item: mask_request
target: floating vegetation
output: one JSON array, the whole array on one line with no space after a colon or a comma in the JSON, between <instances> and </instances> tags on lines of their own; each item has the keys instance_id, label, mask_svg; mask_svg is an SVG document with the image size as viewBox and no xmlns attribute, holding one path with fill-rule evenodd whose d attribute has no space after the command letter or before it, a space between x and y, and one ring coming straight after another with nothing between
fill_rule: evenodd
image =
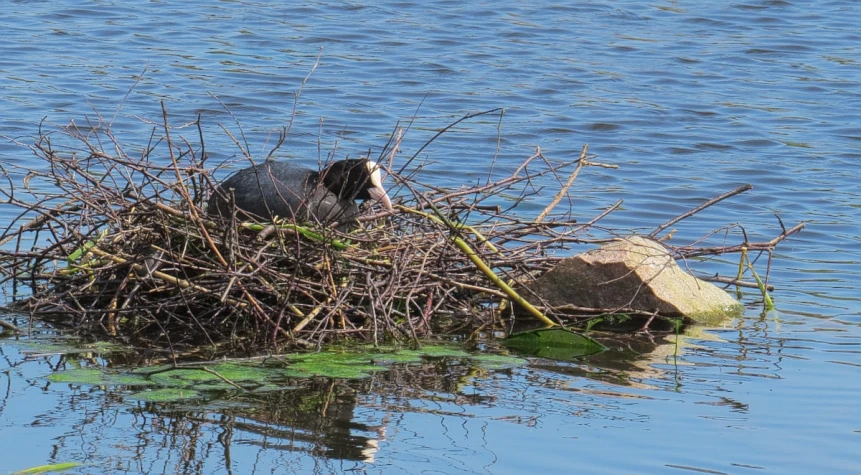
<instances>
[{"instance_id":1,"label":"floating vegetation","mask_svg":"<svg viewBox=\"0 0 861 475\"><path fill-rule=\"evenodd\" d=\"M37 466L16 472L12 475L34 475L55 472L62 472L83 466L84 464L77 462L62 462L64 463L59 463Z\"/></svg>"},{"instance_id":2,"label":"floating vegetation","mask_svg":"<svg viewBox=\"0 0 861 475\"><path fill-rule=\"evenodd\" d=\"M129 397L144 402L158 402L162 403L171 402L175 402L190 399L197 399L203 396L199 391L186 388L163 388L151 390L134 392Z\"/></svg>"},{"instance_id":3,"label":"floating vegetation","mask_svg":"<svg viewBox=\"0 0 861 475\"><path fill-rule=\"evenodd\" d=\"M343 352L343 353L329 351L320 353L294 354L286 357L289 364L285 372L286 377L305 377L320 376L343 379L358 379L368 377L374 372L385 371L385 367L375 364L372 356L366 353Z\"/></svg>"},{"instance_id":4,"label":"floating vegetation","mask_svg":"<svg viewBox=\"0 0 861 475\"><path fill-rule=\"evenodd\" d=\"M513 351L520 354L558 360L570 360L605 350L604 346L594 340L583 335L563 328L547 328L521 332L511 335L502 341L503 345Z\"/></svg>"},{"instance_id":5,"label":"floating vegetation","mask_svg":"<svg viewBox=\"0 0 861 475\"><path fill-rule=\"evenodd\" d=\"M87 368L83 369L72 369L54 373L48 376L48 379L54 382L61 382L90 385L99 385L108 384L106 373L97 368Z\"/></svg>"},{"instance_id":6,"label":"floating vegetation","mask_svg":"<svg viewBox=\"0 0 861 475\"><path fill-rule=\"evenodd\" d=\"M131 349L115 343L102 341L90 343L84 343L77 340L70 336L55 336L50 339L16 341L15 344L22 352L32 355L37 355L41 356L50 355L69 355L76 354L80 355L114 353L128 351Z\"/></svg>"},{"instance_id":7,"label":"floating vegetation","mask_svg":"<svg viewBox=\"0 0 861 475\"><path fill-rule=\"evenodd\" d=\"M214 391L264 392L294 387L289 381L297 379L326 378L351 380L368 378L374 374L390 370L392 365L415 365L434 360L452 359L487 370L511 368L526 365L527 361L519 357L497 354L475 354L453 346L428 346L421 349L398 349L393 347L380 349L369 347L287 355L262 359L254 358L242 363L186 363L179 365L165 365L128 369L107 368L96 366L69 369L52 373L46 378L55 383L65 383L77 385L125 387L135 399L152 402L163 402L204 397Z\"/></svg>"}]
</instances>

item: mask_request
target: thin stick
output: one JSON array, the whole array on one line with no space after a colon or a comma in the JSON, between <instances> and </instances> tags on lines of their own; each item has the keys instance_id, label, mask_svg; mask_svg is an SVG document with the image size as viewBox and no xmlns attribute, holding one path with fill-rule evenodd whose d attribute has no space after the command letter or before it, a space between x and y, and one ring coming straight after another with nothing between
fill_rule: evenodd
<instances>
[{"instance_id":1,"label":"thin stick","mask_svg":"<svg viewBox=\"0 0 861 475\"><path fill-rule=\"evenodd\" d=\"M661 225L648 235L653 238L662 231L678 222L699 212L706 208L711 206L723 200L733 196L752 189L752 185L747 184L714 198L687 212Z\"/></svg>"},{"instance_id":2,"label":"thin stick","mask_svg":"<svg viewBox=\"0 0 861 475\"><path fill-rule=\"evenodd\" d=\"M551 202L535 219L536 222L541 222L559 203L567 193L582 168L586 163L586 157L588 148L588 144L584 144L581 151L579 159L575 168L569 176L568 180L562 187Z\"/></svg>"},{"instance_id":3,"label":"thin stick","mask_svg":"<svg viewBox=\"0 0 861 475\"><path fill-rule=\"evenodd\" d=\"M196 207L193 202L183 181L173 149L170 137L168 118L165 102L161 101L164 123L164 127L167 143L177 182L176 182L181 194L187 203L194 223L196 223L207 244L219 261L224 267L228 267L227 261L224 259L219 250L212 240L203 222L197 213Z\"/></svg>"},{"instance_id":4,"label":"thin stick","mask_svg":"<svg viewBox=\"0 0 861 475\"><path fill-rule=\"evenodd\" d=\"M705 281L721 283L734 285L740 287L755 288L759 289L760 288L759 284L755 283L742 281L736 278L722 277L718 275L712 276L699 276L698 278ZM775 289L773 285L769 285L765 287L769 291L774 291Z\"/></svg>"},{"instance_id":5,"label":"thin stick","mask_svg":"<svg viewBox=\"0 0 861 475\"><path fill-rule=\"evenodd\" d=\"M23 333L19 330L16 326L1 319L0 320L0 327L4 328L17 334Z\"/></svg>"},{"instance_id":6,"label":"thin stick","mask_svg":"<svg viewBox=\"0 0 861 475\"><path fill-rule=\"evenodd\" d=\"M210 294L211 290L192 283L184 279L180 279L160 271L156 270L151 272L144 265L133 263L131 265L133 270L140 275L150 275L164 281L184 288L188 288L203 293ZM88 249L89 252L108 259L119 264L127 264L128 260L122 258L111 254L100 249L94 246ZM234 299L225 300L233 305L242 306L248 305L246 303L238 301Z\"/></svg>"}]
</instances>

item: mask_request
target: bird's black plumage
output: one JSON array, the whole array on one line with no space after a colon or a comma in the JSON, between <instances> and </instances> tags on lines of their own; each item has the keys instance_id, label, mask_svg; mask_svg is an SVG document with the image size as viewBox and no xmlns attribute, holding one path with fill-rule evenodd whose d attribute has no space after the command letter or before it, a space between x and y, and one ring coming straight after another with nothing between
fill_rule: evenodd
<instances>
[{"instance_id":1,"label":"bird's black plumage","mask_svg":"<svg viewBox=\"0 0 861 475\"><path fill-rule=\"evenodd\" d=\"M360 211L355 200L377 199L391 210L391 203L381 184L379 168L375 163L366 159L353 159L334 162L320 172L291 162L268 161L239 171L220 184L209 200L208 211L212 215L230 216L232 212L230 205L231 195L240 218L271 220L276 217L296 222L314 221L324 224L335 222L348 226L354 222Z\"/></svg>"}]
</instances>

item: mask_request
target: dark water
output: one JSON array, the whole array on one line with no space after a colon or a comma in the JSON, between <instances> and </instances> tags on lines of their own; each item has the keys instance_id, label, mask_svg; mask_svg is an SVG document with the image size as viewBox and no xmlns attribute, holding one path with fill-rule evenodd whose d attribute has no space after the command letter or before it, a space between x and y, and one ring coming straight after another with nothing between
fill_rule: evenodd
<instances>
[{"instance_id":1,"label":"dark water","mask_svg":"<svg viewBox=\"0 0 861 475\"><path fill-rule=\"evenodd\" d=\"M209 151L220 161L239 153L217 124L238 130L221 102L239 119L252 153L260 155L272 145L275 130L290 121L296 94L322 48L320 63L301 92L284 156L313 161L336 145L344 155L379 150L397 121L417 118L402 147L407 157L442 127L469 112L505 107L500 131L497 116L471 121L434 143L424 154L434 162L424 178L452 188L485 177L500 142L496 173L509 172L539 146L551 161L575 158L585 142L601 161L621 166L620 170L586 169L571 191L575 215L585 219L621 198L625 209L607 218L606 225L647 230L721 192L749 182L755 189L679 225L674 242L683 244L727 223L742 223L753 239L766 240L780 232L775 213L789 225L805 220L809 227L780 247L771 268L778 313L761 316L755 293L746 294L750 312L718 329L693 329L675 359L673 346L648 342L577 364L535 362L533 366L504 372L478 372L453 379L443 370L437 384L392 392L392 381L334 383L333 404L313 404L313 392L274 395L262 413L188 408L167 412L125 399L120 391L48 383L40 377L66 363L56 357L26 358L12 346L0 346L3 369L0 373L0 472L73 459L91 464L78 473L337 473L345 471L398 473L651 472L764 473L859 473L861 440L861 228L861 51L861 12L853 1L674 2L596 1L578 5L516 2L382 2L375 5L227 1L195 5L175 2L15 2L6 5L0 23L0 135L31 144L43 117L51 124L85 123L85 116L112 118L120 140L132 149L144 146L165 102L175 125L203 116ZM25 148L0 141L0 164L28 166L33 160ZM548 189L519 208L526 217L541 211L559 185L545 183ZM696 265L703 272L731 273L721 262ZM0 206L0 223L13 217Z\"/></svg>"}]
</instances>

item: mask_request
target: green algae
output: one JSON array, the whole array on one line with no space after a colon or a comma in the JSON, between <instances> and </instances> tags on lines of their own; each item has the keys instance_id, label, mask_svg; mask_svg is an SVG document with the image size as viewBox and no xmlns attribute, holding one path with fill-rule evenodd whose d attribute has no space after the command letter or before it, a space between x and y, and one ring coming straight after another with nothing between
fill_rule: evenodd
<instances>
[{"instance_id":1,"label":"green algae","mask_svg":"<svg viewBox=\"0 0 861 475\"><path fill-rule=\"evenodd\" d=\"M53 373L48 376L49 381L60 383L67 383L91 385L101 385L106 384L105 373L102 369L96 368L77 368Z\"/></svg>"},{"instance_id":2,"label":"green algae","mask_svg":"<svg viewBox=\"0 0 861 475\"><path fill-rule=\"evenodd\" d=\"M47 376L50 381L58 383L66 383L99 386L150 386L158 384L149 380L143 375L119 372L98 367L89 367L87 368L78 368L70 369L53 373Z\"/></svg>"},{"instance_id":3,"label":"green algae","mask_svg":"<svg viewBox=\"0 0 861 475\"><path fill-rule=\"evenodd\" d=\"M232 363L224 363L210 366L162 367L149 373L149 378L158 385L168 387L197 387L206 386L219 389L236 387L230 384L249 383L253 385L262 384L271 375L271 371L257 366L243 365Z\"/></svg>"},{"instance_id":4,"label":"green algae","mask_svg":"<svg viewBox=\"0 0 861 475\"><path fill-rule=\"evenodd\" d=\"M316 376L343 379L361 379L369 377L372 373L387 370L384 366L375 365L371 354L363 353L339 352L321 352L319 353L297 354L288 356L287 360L291 362L290 366L285 370L284 375L290 377L306 378Z\"/></svg>"},{"instance_id":5,"label":"green algae","mask_svg":"<svg viewBox=\"0 0 861 475\"><path fill-rule=\"evenodd\" d=\"M320 377L348 380L368 378L377 373L387 371L391 365L414 365L429 361L444 359L456 360L460 363L490 370L513 368L527 364L525 359L512 356L484 353L472 353L454 345L426 345L420 348L402 348L394 346L368 346L344 348L315 353L299 353L268 359L266 364L229 362L209 364L162 365L138 368L121 369L92 366L55 372L46 377L52 382L84 385L122 388L130 393L132 399L149 402L173 402L204 397L222 391L263 392L289 390L296 387L288 385L291 378L299 380Z\"/></svg>"},{"instance_id":6,"label":"green algae","mask_svg":"<svg viewBox=\"0 0 861 475\"><path fill-rule=\"evenodd\" d=\"M286 357L291 363L285 372L285 376L294 377L326 376L334 378L353 379L368 378L372 373L387 370L386 365L395 364L418 364L428 359L440 359L444 358L457 359L470 362L486 369L501 369L522 366L528 362L524 359L511 356L492 354L477 354L468 352L461 348L450 345L427 345L417 349L404 349L392 346L383 346L379 347L367 346L355 348L351 351L334 351L306 354L297 354Z\"/></svg>"},{"instance_id":7,"label":"green algae","mask_svg":"<svg viewBox=\"0 0 861 475\"><path fill-rule=\"evenodd\" d=\"M570 360L603 351L605 347L596 341L579 333L562 328L550 328L526 331L511 335L502 342L507 348L520 354L558 360Z\"/></svg>"},{"instance_id":8,"label":"green algae","mask_svg":"<svg viewBox=\"0 0 861 475\"><path fill-rule=\"evenodd\" d=\"M471 353L454 346L429 345L418 349L399 349L392 347L380 347L376 353L372 353L374 362L383 363L416 364L426 359L432 359L449 358L470 361L485 369L503 369L522 366L528 363L525 359L513 356L487 353Z\"/></svg>"},{"instance_id":9,"label":"green algae","mask_svg":"<svg viewBox=\"0 0 861 475\"><path fill-rule=\"evenodd\" d=\"M127 348L112 343L99 341L91 343L83 343L71 337L54 336L49 339L18 341L11 343L2 342L5 344L13 344L20 352L30 355L64 355L101 354L116 353L129 350Z\"/></svg>"},{"instance_id":10,"label":"green algae","mask_svg":"<svg viewBox=\"0 0 861 475\"><path fill-rule=\"evenodd\" d=\"M149 379L143 375L128 373L109 373L111 374L106 374L107 384L131 387L138 386L150 386L157 385L157 383Z\"/></svg>"},{"instance_id":11,"label":"green algae","mask_svg":"<svg viewBox=\"0 0 861 475\"><path fill-rule=\"evenodd\" d=\"M198 391L186 388L161 388L152 390L136 392L131 394L130 397L139 401L146 402L172 402L200 398L204 395Z\"/></svg>"}]
</instances>

